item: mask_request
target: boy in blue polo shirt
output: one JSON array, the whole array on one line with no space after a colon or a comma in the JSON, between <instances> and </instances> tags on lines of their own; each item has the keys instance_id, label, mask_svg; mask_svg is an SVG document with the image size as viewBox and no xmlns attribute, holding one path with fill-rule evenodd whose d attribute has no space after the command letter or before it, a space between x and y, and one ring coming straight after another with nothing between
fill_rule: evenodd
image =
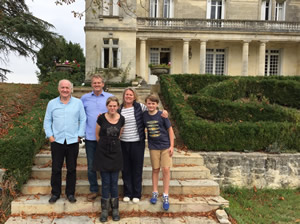
<instances>
[{"instance_id":1,"label":"boy in blue polo shirt","mask_svg":"<svg viewBox=\"0 0 300 224\"><path fill-rule=\"evenodd\" d=\"M153 204L156 204L158 196L158 181L160 168L162 168L163 178L163 209L167 211L169 208L169 192L170 172L170 168L172 165L172 159L174 144L174 133L170 122L168 118L163 118L161 115L162 112L157 110L158 106L159 100L155 95L149 95L145 100L146 105L149 110L144 112L143 117L146 128L147 126L148 140L148 145L150 152L150 156L152 167L152 178L153 188L152 197L149 201Z\"/></svg>"}]
</instances>

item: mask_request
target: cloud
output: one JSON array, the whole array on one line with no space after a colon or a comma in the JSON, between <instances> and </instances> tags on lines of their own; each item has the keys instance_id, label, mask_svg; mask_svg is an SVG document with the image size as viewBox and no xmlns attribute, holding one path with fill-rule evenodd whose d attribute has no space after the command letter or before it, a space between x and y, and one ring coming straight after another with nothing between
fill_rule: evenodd
<instances>
[{"instance_id":1,"label":"cloud","mask_svg":"<svg viewBox=\"0 0 300 224\"><path fill-rule=\"evenodd\" d=\"M61 6L55 4L55 0L27 0L25 1L33 15L50 23L56 27L53 31L63 36L67 41L71 41L74 43L79 43L82 48L85 49L84 19L83 17L80 21L79 19L74 17L71 11L76 11L83 12L85 5L85 1L79 0L74 3L70 5L65 5ZM34 62L30 58L26 59L24 57L20 57L13 54L9 54L9 61L7 66L0 65L14 72L7 75L8 79L7 83L8 82L21 83L38 83L38 80L36 76L36 72L39 71Z\"/></svg>"}]
</instances>

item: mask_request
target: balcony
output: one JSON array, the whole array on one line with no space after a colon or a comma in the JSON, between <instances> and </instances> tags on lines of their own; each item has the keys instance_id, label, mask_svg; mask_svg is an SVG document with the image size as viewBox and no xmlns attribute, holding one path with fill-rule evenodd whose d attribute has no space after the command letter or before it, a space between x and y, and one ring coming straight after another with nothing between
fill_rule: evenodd
<instances>
[{"instance_id":1,"label":"balcony","mask_svg":"<svg viewBox=\"0 0 300 224\"><path fill-rule=\"evenodd\" d=\"M174 18L170 19L164 18L146 18L138 17L137 20L137 24L138 30L142 31L151 30L167 30L176 32L177 31L220 31L253 32L289 33L300 33L300 23L296 22L274 21L247 20L222 20L200 19L182 19Z\"/></svg>"}]
</instances>

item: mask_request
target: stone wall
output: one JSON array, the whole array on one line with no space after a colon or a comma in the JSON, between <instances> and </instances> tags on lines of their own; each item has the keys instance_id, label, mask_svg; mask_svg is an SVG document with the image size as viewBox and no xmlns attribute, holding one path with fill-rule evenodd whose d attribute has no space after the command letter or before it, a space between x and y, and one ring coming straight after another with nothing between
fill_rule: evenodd
<instances>
[{"instance_id":1,"label":"stone wall","mask_svg":"<svg viewBox=\"0 0 300 224\"><path fill-rule=\"evenodd\" d=\"M228 186L251 187L255 186L258 188L296 188L300 187L300 153L290 154L276 154L254 153L217 152L201 152L205 162L206 167L210 169L212 177L223 187Z\"/></svg>"}]
</instances>

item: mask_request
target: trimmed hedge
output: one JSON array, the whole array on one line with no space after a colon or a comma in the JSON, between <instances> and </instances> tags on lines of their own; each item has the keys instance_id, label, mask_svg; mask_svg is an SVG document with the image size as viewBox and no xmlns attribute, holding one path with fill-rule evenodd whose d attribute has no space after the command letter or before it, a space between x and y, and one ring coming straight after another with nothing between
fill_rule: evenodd
<instances>
[{"instance_id":1,"label":"trimmed hedge","mask_svg":"<svg viewBox=\"0 0 300 224\"><path fill-rule=\"evenodd\" d=\"M216 122L226 122L228 123L238 121L238 122L249 121L254 122L265 121L286 122L284 121L293 122L300 122L300 113L294 109L290 109L279 106L275 104L271 105L266 103L250 103L234 102L227 100L221 100L216 98L210 97L192 96L188 98L188 104L190 104L194 110L196 115L205 119L212 120Z\"/></svg>"},{"instance_id":2,"label":"trimmed hedge","mask_svg":"<svg viewBox=\"0 0 300 224\"><path fill-rule=\"evenodd\" d=\"M17 180L16 190L20 191L23 184L27 181L30 176L34 157L36 153L45 142L45 135L43 131L43 121L46 105L45 101L41 100L35 104L31 111L20 117L14 122L14 128L9 131L8 135L4 136L4 138L0 139L0 167L7 169L7 176L12 176Z\"/></svg>"},{"instance_id":3,"label":"trimmed hedge","mask_svg":"<svg viewBox=\"0 0 300 224\"><path fill-rule=\"evenodd\" d=\"M202 75L165 75L161 77L161 90L164 97L170 108L174 118L180 131L180 134L185 143L190 149L201 150L205 150L242 151L246 150L251 151L258 151L265 150L271 145L277 145L286 150L295 150L300 151L300 126L298 122L300 116L293 110L286 110L282 108L274 114L271 112L276 110L279 106L264 105L266 112L257 111L258 108L253 105L242 105L238 112L233 112L240 104L228 100L229 97L232 101L239 98L246 92L248 82L253 84L253 89L256 83L260 83L258 89L270 85L269 89L281 89L283 93L289 92L284 89L293 86L293 91L298 88L299 78L289 77L284 81L282 77L278 78L266 78L260 77L256 78L245 78L246 81L239 77L230 77ZM188 93L197 93L201 96L204 91L211 92L218 96L222 93L221 88L227 100L222 100L210 97L213 100L210 106L208 99L197 97L203 101L197 104L206 103L209 110L202 109L202 113L208 113L207 111L211 110L210 114L212 121L216 117L221 120L231 115L230 111L236 114L229 117L234 121L230 123L210 121L204 119L196 116L199 111L194 110L188 102L194 102L193 108L195 105L196 98L192 98L186 101L184 96ZM245 120L233 118L239 113L244 113L249 110L256 114L252 120L248 118L251 122L245 121L248 115L239 114L239 116ZM289 101L292 105L296 105L297 95L295 94ZM289 122L283 120L280 116L285 116ZM193 90L189 89L196 86L199 89ZM206 81L200 85L199 80ZM274 119L266 117L273 115ZM184 77L187 77L188 81L184 81ZM241 90L239 90L239 83L241 83ZM214 116L215 111L220 111ZM224 109L226 115L222 115ZM210 82L209 77L213 78ZM220 82L216 81L220 78ZM186 92L181 90L189 90ZM275 84L275 87L270 87ZM196 109L199 109L199 104ZM278 122L275 122L276 118Z\"/></svg>"}]
</instances>

